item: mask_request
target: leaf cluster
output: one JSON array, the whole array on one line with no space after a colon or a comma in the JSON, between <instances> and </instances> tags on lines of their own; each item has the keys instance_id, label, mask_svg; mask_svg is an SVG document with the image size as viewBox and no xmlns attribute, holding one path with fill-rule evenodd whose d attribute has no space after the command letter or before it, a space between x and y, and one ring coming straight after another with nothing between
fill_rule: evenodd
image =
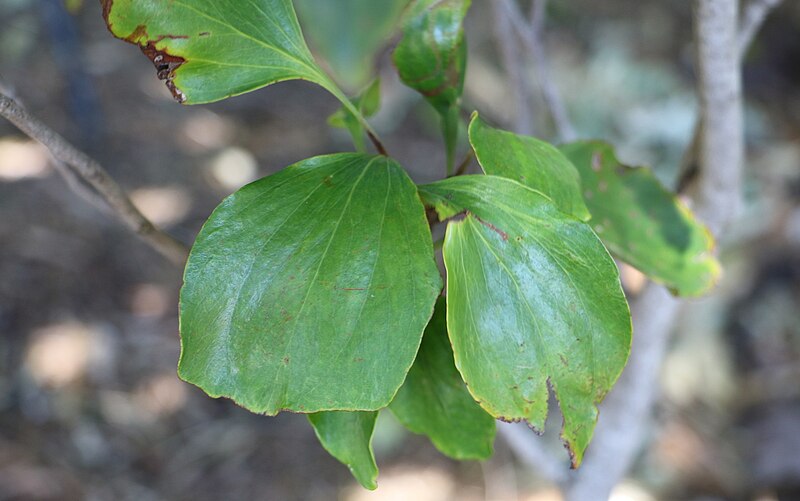
<instances>
[{"instance_id":1,"label":"leaf cluster","mask_svg":"<svg viewBox=\"0 0 800 501\"><path fill-rule=\"evenodd\" d=\"M631 348L631 316L612 254L682 295L700 295L712 286L720 271L707 230L648 170L620 165L611 146L598 142L580 142L559 146L492 127L475 113L467 128L470 146L484 173L450 177L417 187L399 163L387 156L367 119L380 108L378 79L352 101L310 53L291 0L104 0L104 15L113 34L140 47L181 103L198 104L220 100L285 80L304 79L324 87L343 104L328 122L351 132L356 152L311 157L243 188L222 201L199 232L186 267L180 302L181 355L178 375L214 397L227 397L254 412L273 415L283 411L306 413L322 445L367 488L376 488L377 469L371 445L377 414L388 409L412 432L426 435L441 452L456 459L483 459L491 456L496 420L527 421L534 429L543 430L550 391L557 397L564 419L562 437L577 468L591 439L600 402L620 375ZM366 61L398 26L401 36L392 56L402 82L422 94L440 115L449 175L454 173L467 55L463 24L471 3L467 0L386 1L376 32L364 33L355 28L343 54L327 51L332 35L330 17L351 11L351 19L382 2L342 1L340 12L327 1L297 0L306 24L330 65L346 68L353 60ZM438 270L430 226L438 220L448 224L441 250L447 277ZM378 154L369 154L365 136L373 140Z\"/></svg>"}]
</instances>

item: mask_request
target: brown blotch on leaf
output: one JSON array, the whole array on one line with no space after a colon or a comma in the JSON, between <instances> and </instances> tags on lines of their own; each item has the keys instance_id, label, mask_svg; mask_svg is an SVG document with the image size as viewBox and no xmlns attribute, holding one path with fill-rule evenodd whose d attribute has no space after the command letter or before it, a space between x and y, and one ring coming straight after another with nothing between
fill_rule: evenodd
<instances>
[{"instance_id":1,"label":"brown blotch on leaf","mask_svg":"<svg viewBox=\"0 0 800 501\"><path fill-rule=\"evenodd\" d=\"M111 12L113 8L113 0L100 0L103 17L110 32L117 38L139 46L142 51L155 65L159 79L163 80L175 99L180 103L184 103L187 99L185 95L174 83L175 71L186 62L184 58L170 54L166 50L157 48L156 44L166 39L189 39L187 35L164 34L156 37L150 36L146 25L138 25L133 32L125 36L119 34L115 32L110 19Z\"/></svg>"},{"instance_id":2,"label":"brown blotch on leaf","mask_svg":"<svg viewBox=\"0 0 800 501\"><path fill-rule=\"evenodd\" d=\"M101 5L102 9L102 13L103 17L110 28L109 19L110 12L113 5L113 0L100 0Z\"/></svg>"},{"instance_id":3,"label":"brown blotch on leaf","mask_svg":"<svg viewBox=\"0 0 800 501\"><path fill-rule=\"evenodd\" d=\"M157 75L160 80L163 80L175 99L180 103L186 102L186 96L181 90L176 87L173 80L177 69L187 61L184 58L170 54L164 50L158 49L155 41L148 41L147 45L140 46L142 51L154 65L157 71Z\"/></svg>"},{"instance_id":4,"label":"brown blotch on leaf","mask_svg":"<svg viewBox=\"0 0 800 501\"><path fill-rule=\"evenodd\" d=\"M488 222L473 214L472 214L475 218L475 219L488 228L500 235L503 241L508 241L509 237L507 233L501 230L492 224Z\"/></svg>"}]
</instances>

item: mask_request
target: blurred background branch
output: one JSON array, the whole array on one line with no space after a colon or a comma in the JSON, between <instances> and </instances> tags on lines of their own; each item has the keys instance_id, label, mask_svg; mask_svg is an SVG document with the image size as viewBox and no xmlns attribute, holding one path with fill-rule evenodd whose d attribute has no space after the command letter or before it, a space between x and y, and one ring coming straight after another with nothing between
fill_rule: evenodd
<instances>
[{"instance_id":1,"label":"blurred background branch","mask_svg":"<svg viewBox=\"0 0 800 501\"><path fill-rule=\"evenodd\" d=\"M12 98L0 92L0 115L8 120L28 136L46 146L55 159L54 165L65 178L71 188L94 205L99 206L106 205L127 227L133 231L145 242L176 264L181 265L188 255L188 247L159 229L140 212L117 183L100 164L73 146L62 137L28 112ZM94 191L88 190L81 182L88 184Z\"/></svg>"},{"instance_id":2,"label":"blurred background branch","mask_svg":"<svg viewBox=\"0 0 800 501\"><path fill-rule=\"evenodd\" d=\"M612 490L627 474L643 445L655 402L659 394L658 379L681 302L658 284L650 284L631 302L634 327L634 340L630 360L620 380L602 405L598 426L582 467L570 475L564 473L565 464L543 449L542 443L520 425L501 425L500 432L520 459L539 475L562 487L568 501L608 498ZM742 190L741 182L744 151L741 84L741 55L746 51L770 10L779 4L781 0L753 0L745 7L741 25L738 21L738 2L734 0L696 0L694 13L697 57L697 93L700 100L699 125L687 150L689 158L697 148L699 173L693 207L718 239L725 226L737 213ZM534 22L526 23L518 4L512 0L496 0L503 5L503 12L530 57L559 138L567 141L575 139L577 135L568 118L549 69L541 38L543 2L533 2L532 8Z\"/></svg>"}]
</instances>

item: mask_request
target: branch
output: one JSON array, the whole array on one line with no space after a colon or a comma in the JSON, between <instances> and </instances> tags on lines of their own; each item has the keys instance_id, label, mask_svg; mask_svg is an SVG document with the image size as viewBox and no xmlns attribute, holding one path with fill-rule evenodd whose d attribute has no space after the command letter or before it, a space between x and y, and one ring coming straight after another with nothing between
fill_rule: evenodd
<instances>
[{"instance_id":1,"label":"branch","mask_svg":"<svg viewBox=\"0 0 800 501\"><path fill-rule=\"evenodd\" d=\"M522 134L533 134L533 114L528 93L531 86L524 69L518 47L514 40L512 31L513 17L508 15L508 11L503 5L507 0L489 0L493 13L495 32L495 37L498 43L505 70L509 77L511 85L512 97L516 112L515 132Z\"/></svg>"},{"instance_id":2,"label":"branch","mask_svg":"<svg viewBox=\"0 0 800 501\"><path fill-rule=\"evenodd\" d=\"M739 34L738 45L741 58L743 57L751 45L757 33L761 28L769 13L775 8L782 3L783 0L751 0L744 9L739 27Z\"/></svg>"},{"instance_id":3,"label":"branch","mask_svg":"<svg viewBox=\"0 0 800 501\"><path fill-rule=\"evenodd\" d=\"M695 26L697 57L698 94L700 105L700 139L698 143L698 156L700 168L695 210L696 214L709 228L716 238L736 213L740 202L744 149L743 126L743 106L741 76L741 60L737 42L737 2L733 0L695 0Z\"/></svg>"},{"instance_id":4,"label":"branch","mask_svg":"<svg viewBox=\"0 0 800 501\"><path fill-rule=\"evenodd\" d=\"M698 93L700 101L700 130L697 143L701 170L695 202L695 212L717 238L735 214L741 197L741 183L744 149L741 79L740 73L741 63L737 42L738 0L694 0L694 13L697 57ZM604 404L594 439L584 464L566 494L567 501L607 498L613 488L629 470L642 443L658 387L658 375L680 303L660 286L651 283L633 307L635 335L631 357L622 377Z\"/></svg>"},{"instance_id":5,"label":"branch","mask_svg":"<svg viewBox=\"0 0 800 501\"><path fill-rule=\"evenodd\" d=\"M535 0L531 7L530 24L525 23L525 17L514 0L497 0L502 2L505 13L511 25L528 52L541 89L545 104L553 120L559 140L566 142L577 140L577 134L570 120L561 96L553 79L548 57L541 38L541 34L546 7L546 0Z\"/></svg>"},{"instance_id":6,"label":"branch","mask_svg":"<svg viewBox=\"0 0 800 501\"><path fill-rule=\"evenodd\" d=\"M568 478L566 465L544 447L540 437L533 433L525 423L508 423L498 422L498 432L504 439L516 457L532 470L548 481L558 485L563 484Z\"/></svg>"},{"instance_id":7,"label":"branch","mask_svg":"<svg viewBox=\"0 0 800 501\"><path fill-rule=\"evenodd\" d=\"M121 188L97 162L74 147L62 137L29 113L13 99L4 93L0 93L0 115L8 120L27 135L47 147L55 159L57 170L66 177L69 185L74 189L77 181L64 171L68 168L84 182L93 188L102 200L117 216L122 222L141 237L146 243L177 264L182 264L189 253L186 246L160 230L141 213L133 204ZM82 196L81 190L76 190Z\"/></svg>"},{"instance_id":8,"label":"branch","mask_svg":"<svg viewBox=\"0 0 800 501\"><path fill-rule=\"evenodd\" d=\"M742 19L739 25L738 44L739 56L742 60L752 44L756 34L762 26L770 12L781 4L784 0L750 0L742 14ZM686 192L696 180L699 173L697 161L699 144L700 127L698 123L694 129L691 143L684 156L680 170L676 187L676 191L680 193Z\"/></svg>"},{"instance_id":9,"label":"branch","mask_svg":"<svg viewBox=\"0 0 800 501\"><path fill-rule=\"evenodd\" d=\"M634 335L630 358L622 375L601 406L598 423L592 442L587 450L583 464L571 477L565 493L565 501L583 501L589 499L607 499L611 491L629 471L644 441L644 437L657 393L659 372L666 353L669 339L681 303L661 286L650 283L632 305Z\"/></svg>"}]
</instances>

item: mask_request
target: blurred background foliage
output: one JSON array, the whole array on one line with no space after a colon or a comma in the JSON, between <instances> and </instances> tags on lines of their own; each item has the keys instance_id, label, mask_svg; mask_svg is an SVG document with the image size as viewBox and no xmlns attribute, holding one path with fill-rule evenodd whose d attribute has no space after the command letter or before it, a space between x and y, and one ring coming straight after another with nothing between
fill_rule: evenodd
<instances>
[{"instance_id":1,"label":"blurred background foliage","mask_svg":"<svg viewBox=\"0 0 800 501\"><path fill-rule=\"evenodd\" d=\"M169 265L104 214L70 192L52 168L47 154L5 123L0 123L0 499L62 499L467 500L556 500L558 494L517 463L501 440L488 463L454 463L442 457L422 438L408 435L391 417L381 417L375 447L382 468L378 491L369 494L355 486L347 471L322 451L305 419L290 415L268 418L252 415L226 401L215 401L177 379L177 296L182 271ZM689 303L663 371L657 418L634 472L615 493L615 500L689 499L800 500L800 91L800 3L787 1L768 21L745 61L748 157L745 209L722 244L725 275L715 296ZM189 243L218 201L242 185L308 156L351 149L345 132L326 127L325 118L338 108L333 99L312 85L295 81L205 107L182 107L175 104L146 59L135 48L113 39L104 27L97 2L49 0L1 0L0 5L0 78L35 114L100 160L129 191L136 204L152 219ZM693 91L690 2L576 0L551 3L545 39L556 80L580 136L614 142L625 163L650 165L671 186L693 129L697 103ZM312 48L353 93L379 74L383 104L374 121L391 151L420 183L441 177L445 164L435 115L419 97L399 83L388 55L404 2L397 0L296 0ZM516 111L498 57L487 3L475 1L466 26L470 45L465 104L495 124L509 127ZM553 140L553 131L536 86L531 91L538 137ZM634 295L644 283L638 271L622 269L627 290ZM558 422L544 439L554 443ZM551 453L565 455L555 444Z\"/></svg>"}]
</instances>

